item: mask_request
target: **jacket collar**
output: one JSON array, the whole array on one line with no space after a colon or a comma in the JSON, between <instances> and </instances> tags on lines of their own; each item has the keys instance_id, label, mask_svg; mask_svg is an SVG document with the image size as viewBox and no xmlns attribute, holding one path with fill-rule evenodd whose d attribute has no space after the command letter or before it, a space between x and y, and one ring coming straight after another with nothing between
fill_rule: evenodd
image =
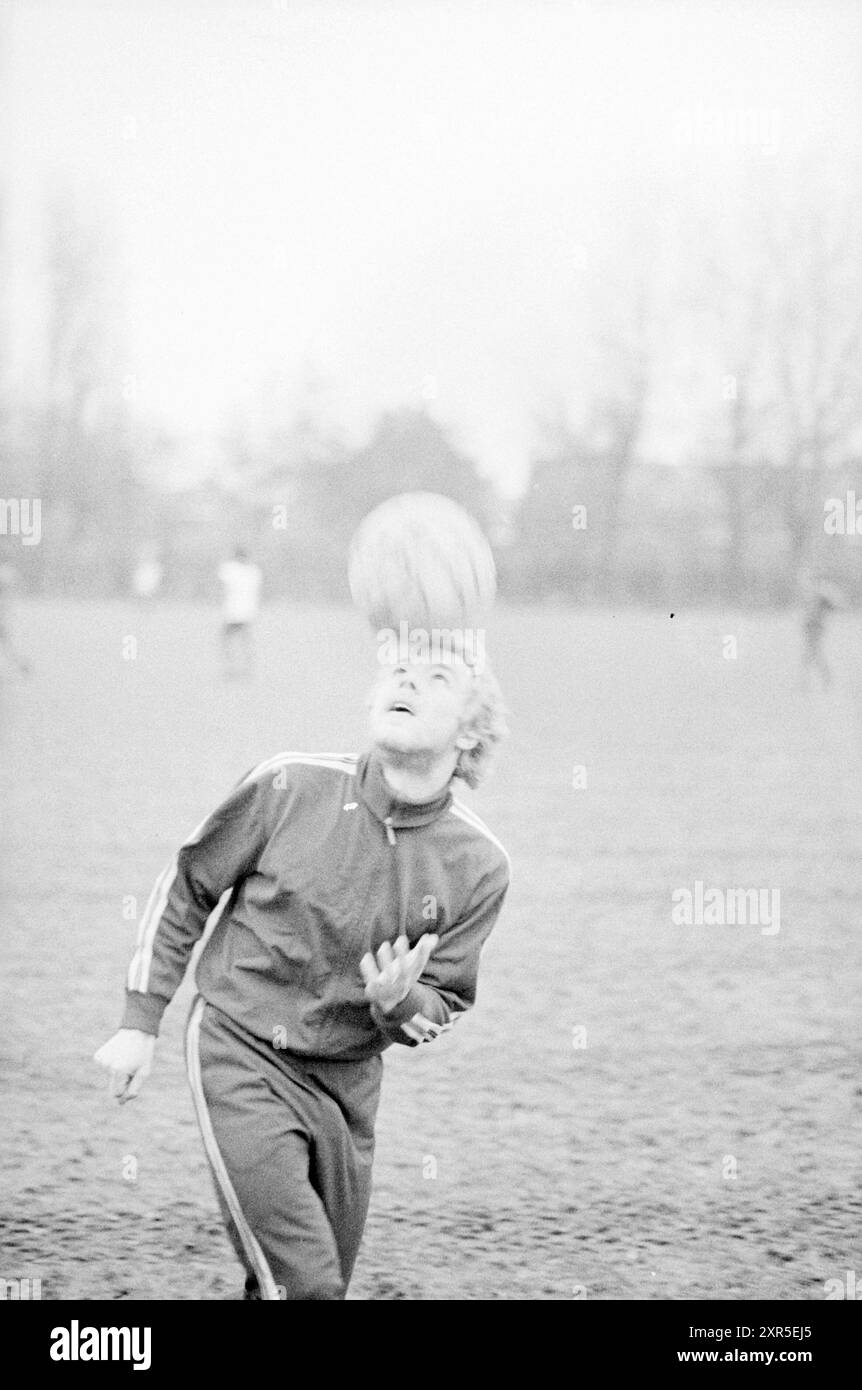
<instances>
[{"instance_id":1,"label":"jacket collar","mask_svg":"<svg viewBox=\"0 0 862 1390\"><path fill-rule=\"evenodd\" d=\"M380 756L372 749L360 757L357 764L357 791L362 800L379 820L396 828L424 825L436 819L452 804L452 793L449 785L434 799L426 803L415 803L399 800L386 782Z\"/></svg>"}]
</instances>

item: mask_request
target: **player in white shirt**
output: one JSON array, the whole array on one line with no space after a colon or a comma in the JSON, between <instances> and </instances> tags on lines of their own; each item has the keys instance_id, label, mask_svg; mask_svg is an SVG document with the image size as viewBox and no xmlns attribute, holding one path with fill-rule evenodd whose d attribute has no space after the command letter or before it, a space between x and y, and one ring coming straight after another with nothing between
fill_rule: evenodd
<instances>
[{"instance_id":1,"label":"player in white shirt","mask_svg":"<svg viewBox=\"0 0 862 1390\"><path fill-rule=\"evenodd\" d=\"M263 571L248 556L243 547L237 547L233 558L221 564L217 573L223 589L222 612L222 649L227 677L251 675L253 660L251 626L259 611Z\"/></svg>"},{"instance_id":2,"label":"player in white shirt","mask_svg":"<svg viewBox=\"0 0 862 1390\"><path fill-rule=\"evenodd\" d=\"M139 599L148 600L154 597L160 589L163 577L163 567L156 550L148 548L141 552L132 575L132 590L135 597Z\"/></svg>"}]
</instances>

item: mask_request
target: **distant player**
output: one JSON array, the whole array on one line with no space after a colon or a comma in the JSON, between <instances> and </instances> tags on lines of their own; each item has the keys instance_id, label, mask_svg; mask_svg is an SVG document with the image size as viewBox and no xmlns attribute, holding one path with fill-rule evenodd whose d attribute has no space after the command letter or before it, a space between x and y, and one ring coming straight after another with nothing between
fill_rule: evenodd
<instances>
[{"instance_id":1,"label":"distant player","mask_svg":"<svg viewBox=\"0 0 862 1390\"><path fill-rule=\"evenodd\" d=\"M252 626L258 614L262 582L262 573L259 567L250 560L245 550L238 546L235 550L233 559L220 564L218 574L223 590L222 613L222 649L225 675L229 678L247 676L253 672L253 657Z\"/></svg>"},{"instance_id":2,"label":"distant player","mask_svg":"<svg viewBox=\"0 0 862 1390\"><path fill-rule=\"evenodd\" d=\"M150 600L159 592L163 577L163 566L155 549L148 549L141 552L132 576L132 590L135 597L144 600Z\"/></svg>"},{"instance_id":3,"label":"distant player","mask_svg":"<svg viewBox=\"0 0 862 1390\"><path fill-rule=\"evenodd\" d=\"M246 1274L246 1299L343 1300L358 1251L367 1213L383 1052L393 1041L410 1047L433 1041L475 1002L480 952L497 918L509 885L508 855L479 818L452 796L453 778L478 784L505 729L499 689L489 670L456 657L440 664L419 660L383 666L368 700L371 747L361 757L286 753L258 765L193 833L157 882L142 921L129 975L123 1027L95 1056L112 1072L112 1091L122 1102L135 1096L150 1070L161 1015L178 987L209 915L226 894L221 914L200 957L186 1046L191 1091L223 1215Z\"/></svg>"},{"instance_id":4,"label":"distant player","mask_svg":"<svg viewBox=\"0 0 862 1390\"><path fill-rule=\"evenodd\" d=\"M17 574L13 566L7 562L0 562L0 650L22 675L30 674L30 663L18 650L13 639L11 628L12 622L12 599L17 580Z\"/></svg>"},{"instance_id":5,"label":"distant player","mask_svg":"<svg viewBox=\"0 0 862 1390\"><path fill-rule=\"evenodd\" d=\"M817 671L825 687L831 684L832 674L823 646L827 623L832 614L843 605L843 596L838 587L819 577L804 576L801 584L802 600L802 683L807 687L809 674L812 669Z\"/></svg>"}]
</instances>

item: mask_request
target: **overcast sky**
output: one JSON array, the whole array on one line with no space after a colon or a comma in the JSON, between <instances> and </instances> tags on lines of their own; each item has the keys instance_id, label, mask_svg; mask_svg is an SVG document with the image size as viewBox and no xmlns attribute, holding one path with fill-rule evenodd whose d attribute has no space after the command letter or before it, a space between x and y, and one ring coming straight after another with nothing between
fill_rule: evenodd
<instances>
[{"instance_id":1,"label":"overcast sky","mask_svg":"<svg viewBox=\"0 0 862 1390\"><path fill-rule=\"evenodd\" d=\"M8 1L3 10L3 165L11 199L16 349L12 368L23 379L33 366L39 198L58 182L73 187L94 215L105 218L127 278L130 362L139 382L136 408L181 431L217 431L265 376L281 380L288 398L300 400L309 373L327 384L321 403L352 437L360 437L380 408L423 399L507 492L518 487L536 434L535 413L571 396L584 329L579 306L603 244L632 233L632 211L664 189L675 206L689 198L719 215L737 175L809 155L857 167L862 83L862 7L856 4L720 3L455 3L280 2L87 4ZM654 448L672 431L671 405L658 402L650 422Z\"/></svg>"}]
</instances>

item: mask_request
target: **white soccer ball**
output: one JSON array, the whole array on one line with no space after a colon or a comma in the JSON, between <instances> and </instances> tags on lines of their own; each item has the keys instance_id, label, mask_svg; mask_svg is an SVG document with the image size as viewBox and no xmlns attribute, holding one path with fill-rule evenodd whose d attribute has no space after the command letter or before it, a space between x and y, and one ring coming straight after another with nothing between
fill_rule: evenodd
<instances>
[{"instance_id":1,"label":"white soccer ball","mask_svg":"<svg viewBox=\"0 0 862 1390\"><path fill-rule=\"evenodd\" d=\"M350 544L348 575L352 600L376 630L387 628L398 630L403 621L411 628L471 628L480 623L493 602L496 590L496 569L489 544L473 517L453 500L439 494L418 492L395 495L378 506L362 520Z\"/></svg>"}]
</instances>

